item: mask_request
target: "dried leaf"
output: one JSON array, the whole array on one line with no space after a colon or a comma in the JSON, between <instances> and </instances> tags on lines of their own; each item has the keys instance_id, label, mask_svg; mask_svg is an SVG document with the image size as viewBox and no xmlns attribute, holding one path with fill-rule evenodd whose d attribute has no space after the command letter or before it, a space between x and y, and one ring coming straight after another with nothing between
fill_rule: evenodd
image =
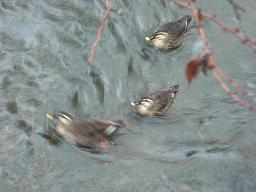
<instances>
[{"instance_id":1,"label":"dried leaf","mask_svg":"<svg viewBox=\"0 0 256 192\"><path fill-rule=\"evenodd\" d=\"M205 18L204 17L201 12L201 9L199 9L198 12L198 17L199 21L201 21Z\"/></svg>"},{"instance_id":2,"label":"dried leaf","mask_svg":"<svg viewBox=\"0 0 256 192\"><path fill-rule=\"evenodd\" d=\"M193 59L189 61L186 67L186 77L189 83L193 82L192 81L192 79L196 78L198 75L200 71L200 63L198 59Z\"/></svg>"},{"instance_id":3,"label":"dried leaf","mask_svg":"<svg viewBox=\"0 0 256 192\"><path fill-rule=\"evenodd\" d=\"M216 67L216 65L213 60L212 57L211 58L209 54L207 66L208 70L211 70Z\"/></svg>"}]
</instances>

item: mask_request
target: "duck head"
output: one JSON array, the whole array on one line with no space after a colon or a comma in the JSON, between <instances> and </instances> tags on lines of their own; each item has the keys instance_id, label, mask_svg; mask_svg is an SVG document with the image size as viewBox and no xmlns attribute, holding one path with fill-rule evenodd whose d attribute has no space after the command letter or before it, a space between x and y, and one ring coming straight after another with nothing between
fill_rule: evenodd
<instances>
[{"instance_id":1,"label":"duck head","mask_svg":"<svg viewBox=\"0 0 256 192\"><path fill-rule=\"evenodd\" d=\"M153 115L150 113L150 109L154 106L154 101L151 99L143 98L145 99L143 99L140 101L133 101L131 102L131 106L135 108L135 109L138 113L144 115L149 116Z\"/></svg>"},{"instance_id":2,"label":"duck head","mask_svg":"<svg viewBox=\"0 0 256 192\"><path fill-rule=\"evenodd\" d=\"M150 36L146 36L144 40L145 40L145 41L148 45L153 46L157 49L160 50L167 50L168 48L168 44L169 34L165 32L159 32Z\"/></svg>"}]
</instances>

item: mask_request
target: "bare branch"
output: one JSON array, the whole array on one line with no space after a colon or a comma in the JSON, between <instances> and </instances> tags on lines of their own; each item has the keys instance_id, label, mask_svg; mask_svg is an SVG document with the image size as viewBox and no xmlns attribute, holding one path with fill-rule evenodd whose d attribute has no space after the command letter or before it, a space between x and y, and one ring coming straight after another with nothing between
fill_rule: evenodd
<instances>
[{"instance_id":1,"label":"bare branch","mask_svg":"<svg viewBox=\"0 0 256 192\"><path fill-rule=\"evenodd\" d=\"M185 2L181 2L176 0L171 0L169 1L175 4L181 8L185 8L190 9L193 15L193 17L195 20L199 28L203 27L197 22L205 19L207 19L212 21L213 22L225 32L227 32L234 36L235 37L244 45L248 47L254 51L256 54L256 41L251 40L251 39L238 28L232 28L228 26L224 23L216 18L216 16L213 16L201 11L202 10L198 9L192 1ZM204 34L201 34L202 41L205 41L206 43L206 38L202 36L204 36ZM198 16L195 15L199 13L197 12L200 12L200 15ZM239 8L240 9L241 9L240 5ZM199 18L197 19L194 18Z\"/></svg>"},{"instance_id":2,"label":"bare branch","mask_svg":"<svg viewBox=\"0 0 256 192\"><path fill-rule=\"evenodd\" d=\"M93 59L95 55L96 48L99 43L101 40L102 34L104 30L104 27L109 15L110 11L112 7L112 0L108 0L108 3L106 7L105 12L102 18L96 34L96 39L94 43L92 44L88 54L87 60L87 64L92 64Z\"/></svg>"},{"instance_id":3,"label":"bare branch","mask_svg":"<svg viewBox=\"0 0 256 192\"><path fill-rule=\"evenodd\" d=\"M232 92L222 79L218 72L215 70L212 71L212 72L214 76L214 77L223 89L224 91L225 92L236 101L240 103L241 105L246 107L250 109L256 109L255 106L250 105L247 101L244 100L240 97Z\"/></svg>"},{"instance_id":4,"label":"bare branch","mask_svg":"<svg viewBox=\"0 0 256 192\"><path fill-rule=\"evenodd\" d=\"M185 8L189 9L192 13L193 19L195 20L197 28L198 35L204 47L204 49L207 49L208 44L207 39L202 21L206 19L210 20L219 26L224 32L228 32L237 38L238 38L241 43L250 48L254 51L256 52L256 43L252 41L245 35L240 32L240 30L233 29L229 27L228 27L222 22L216 19L216 17L211 16L202 11L196 7L195 1L191 0L189 1L183 2L176 0L171 0L169 1L173 3L181 8ZM241 104L241 105L246 107L250 109L256 109L256 107L251 105L236 94L229 89L228 85L224 82L226 81L233 85L236 89L242 93L242 90L240 84L239 84L228 76L224 72L218 65L215 58L213 53L209 54L209 55L206 67L212 72L214 77L226 93L233 99ZM196 59L191 59L188 64L192 61Z\"/></svg>"},{"instance_id":5,"label":"bare branch","mask_svg":"<svg viewBox=\"0 0 256 192\"><path fill-rule=\"evenodd\" d=\"M229 27L225 24L219 20L214 16L209 15L205 13L201 13L203 18L206 19L211 20L213 22L225 32L227 32L229 33L238 39L243 45L248 47L254 51L256 54L256 41L252 41L247 35L242 32L241 31L239 28L233 28Z\"/></svg>"}]
</instances>

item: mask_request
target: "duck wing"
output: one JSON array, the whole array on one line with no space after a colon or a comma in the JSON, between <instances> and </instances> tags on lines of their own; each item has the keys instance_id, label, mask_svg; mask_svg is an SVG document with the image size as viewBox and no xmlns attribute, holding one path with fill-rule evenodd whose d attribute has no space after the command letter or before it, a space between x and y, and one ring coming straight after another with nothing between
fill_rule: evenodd
<instances>
[{"instance_id":1,"label":"duck wing","mask_svg":"<svg viewBox=\"0 0 256 192\"><path fill-rule=\"evenodd\" d=\"M168 96L167 92L162 90L163 91L158 91L148 95L143 98L142 100L148 99L153 101L155 103L151 106L150 110L152 111L155 111L160 113L165 109L169 102Z\"/></svg>"},{"instance_id":2,"label":"duck wing","mask_svg":"<svg viewBox=\"0 0 256 192\"><path fill-rule=\"evenodd\" d=\"M162 90L157 91L153 93L149 94L146 96L144 97L150 99L154 101L161 101L166 102L170 99L172 99L176 97L176 93L178 92L179 87L178 83L177 85L174 85Z\"/></svg>"},{"instance_id":3,"label":"duck wing","mask_svg":"<svg viewBox=\"0 0 256 192\"><path fill-rule=\"evenodd\" d=\"M64 126L62 130L63 131L59 131L63 138L69 142L81 148L81 147L86 148L95 148L98 144L98 143L104 139L105 139L105 137L103 133L99 128L99 122L96 123L95 121L88 119L89 120L85 119L86 120L82 120L74 121L70 124L68 126ZM105 124L101 125L104 126Z\"/></svg>"},{"instance_id":4,"label":"duck wing","mask_svg":"<svg viewBox=\"0 0 256 192\"><path fill-rule=\"evenodd\" d=\"M185 34L187 31L188 26L191 20L191 16L187 15L179 19L178 20L169 22L159 27L156 33L163 32L168 33L170 36L178 38L179 37Z\"/></svg>"},{"instance_id":5,"label":"duck wing","mask_svg":"<svg viewBox=\"0 0 256 192\"><path fill-rule=\"evenodd\" d=\"M153 109L158 110L163 110L173 102L175 98L179 88L179 85L174 85L172 86L171 86L166 89L160 90L150 94L144 97L143 99L148 99L152 100L155 104L154 106L153 104Z\"/></svg>"}]
</instances>

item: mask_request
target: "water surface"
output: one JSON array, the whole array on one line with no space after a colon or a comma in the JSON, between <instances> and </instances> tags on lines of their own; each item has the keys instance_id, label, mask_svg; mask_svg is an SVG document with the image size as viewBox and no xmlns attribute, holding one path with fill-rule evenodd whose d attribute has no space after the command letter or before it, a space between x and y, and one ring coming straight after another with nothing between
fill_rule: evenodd
<instances>
[{"instance_id":1,"label":"water surface","mask_svg":"<svg viewBox=\"0 0 256 192\"><path fill-rule=\"evenodd\" d=\"M184 76L185 63L200 51L200 44L196 35L189 36L183 46L171 53L161 54L144 44L143 37L148 34L160 24L189 13L174 6L163 0L158 1L142 0L135 1L121 0L113 1L113 6L101 42L97 48L92 68L84 64L91 44L94 40L98 24L104 12L104 1L80 0L71 1L57 0L2 0L0 8L0 66L1 95L0 116L1 120L0 149L0 181L1 191L63 191L89 191L93 192L120 191L147 191L250 192L256 191L255 152L256 123L255 112L249 111L231 100L223 91L210 74L206 77L201 75L189 88ZM79 151L65 144L58 146L52 145L40 135L48 124L44 114L48 111L52 112L62 110L72 113L77 117L119 118L124 120L131 132L124 130L116 140L117 144L107 154L95 155ZM208 21L205 25L208 37L220 66L246 89L247 93L244 98L256 104L256 67L255 54L249 49L240 45L238 41L231 36L224 33ZM144 94L179 82L181 89L175 104L165 119L151 118L137 119L129 105L130 101L139 98ZM238 26L232 7L224 0L207 1L199 0L198 4L204 9L216 15L231 26ZM240 3L247 10L242 16L243 28L253 39L256 31L255 18L256 2L249 0Z\"/></svg>"}]
</instances>

